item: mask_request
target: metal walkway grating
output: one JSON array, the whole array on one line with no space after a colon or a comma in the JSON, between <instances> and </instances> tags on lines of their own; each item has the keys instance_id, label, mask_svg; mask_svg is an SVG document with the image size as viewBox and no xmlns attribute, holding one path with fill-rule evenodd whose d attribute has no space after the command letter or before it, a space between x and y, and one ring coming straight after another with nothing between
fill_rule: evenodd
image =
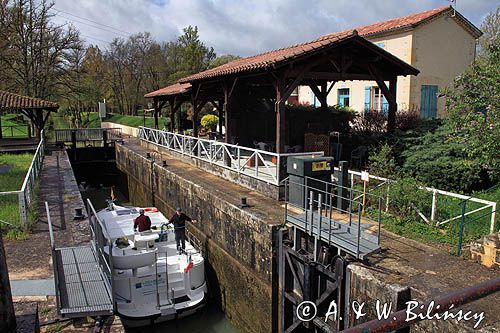
<instances>
[{"instance_id":1,"label":"metal walkway grating","mask_svg":"<svg viewBox=\"0 0 500 333\"><path fill-rule=\"evenodd\" d=\"M60 300L60 314L65 317L80 317L87 316L108 315L113 313L113 306L109 288L99 267L98 262L90 245L86 246L56 249L55 254L58 285Z\"/></svg>"},{"instance_id":2,"label":"metal walkway grating","mask_svg":"<svg viewBox=\"0 0 500 333\"><path fill-rule=\"evenodd\" d=\"M346 252L362 259L380 249L376 236L367 233L372 226L366 223L362 223L361 228L362 229L358 242L357 227L357 221L350 226L333 218L322 216L320 221L319 215L314 215L312 226L310 217L306 220L306 213L301 214L287 214L287 221L301 230L307 232L312 230L312 235L317 235L325 242L339 247ZM318 225L321 225L321 232L318 232ZM312 215L309 210L307 212L308 216Z\"/></svg>"}]
</instances>

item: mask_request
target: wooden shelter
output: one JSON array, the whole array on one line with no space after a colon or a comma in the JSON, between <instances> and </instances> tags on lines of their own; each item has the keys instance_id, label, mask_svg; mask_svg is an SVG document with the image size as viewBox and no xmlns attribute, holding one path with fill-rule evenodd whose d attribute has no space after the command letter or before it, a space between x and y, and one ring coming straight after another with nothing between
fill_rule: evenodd
<instances>
[{"instance_id":1,"label":"wooden shelter","mask_svg":"<svg viewBox=\"0 0 500 333\"><path fill-rule=\"evenodd\" d=\"M170 107L170 130L173 131L175 127L175 114L179 111L180 107L184 102L191 101L191 84L187 83L183 84L176 83L171 85L149 93L143 97L149 98L153 98L154 114L155 124L155 128L158 129L158 118L162 108L168 103Z\"/></svg>"},{"instance_id":2,"label":"wooden shelter","mask_svg":"<svg viewBox=\"0 0 500 333\"><path fill-rule=\"evenodd\" d=\"M20 112L30 119L32 123L35 127L37 136L40 137L41 132L43 129L49 116L52 111L56 111L60 106L56 103L36 98L20 95L5 91L0 90L0 114L6 112ZM0 138L2 138L2 134L0 130ZM0 119L0 128L1 126L1 117Z\"/></svg>"},{"instance_id":3,"label":"wooden shelter","mask_svg":"<svg viewBox=\"0 0 500 333\"><path fill-rule=\"evenodd\" d=\"M389 132L394 129L397 106L396 101L396 87L397 77L403 75L417 75L419 71L398 58L360 36L354 30L327 35L306 43L300 44L250 57L235 60L226 64L178 80L180 85L190 84L189 90L176 94L173 86L164 88L171 92L167 98L190 96L193 107L193 126L195 136L198 121L197 116L200 106L209 101L222 101L226 133L225 142L232 142L239 132L245 132L245 101L252 99L262 99L274 104L275 122L275 140L276 152L283 153L286 141L285 103L293 91L300 85L309 85L321 104L321 108L327 109L327 96L336 81L355 80L375 80L389 103L387 128Z\"/></svg>"}]
</instances>

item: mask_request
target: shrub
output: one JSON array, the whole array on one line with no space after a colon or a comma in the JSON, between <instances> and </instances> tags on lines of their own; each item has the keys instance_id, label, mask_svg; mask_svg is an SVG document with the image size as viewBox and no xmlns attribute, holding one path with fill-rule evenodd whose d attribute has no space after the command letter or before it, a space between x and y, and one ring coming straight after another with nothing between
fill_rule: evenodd
<instances>
[{"instance_id":1,"label":"shrub","mask_svg":"<svg viewBox=\"0 0 500 333\"><path fill-rule=\"evenodd\" d=\"M210 131L215 131L216 128L219 120L218 116L211 114L207 114L202 117L200 122L202 126L206 129Z\"/></svg>"},{"instance_id":2,"label":"shrub","mask_svg":"<svg viewBox=\"0 0 500 333\"><path fill-rule=\"evenodd\" d=\"M386 143L380 147L378 151L370 153L369 158L369 169L370 173L383 177L394 178L397 173L397 168L391 146Z\"/></svg>"},{"instance_id":3,"label":"shrub","mask_svg":"<svg viewBox=\"0 0 500 333\"><path fill-rule=\"evenodd\" d=\"M466 192L483 188L488 179L486 172L483 169L481 163L477 160L468 158L461 145L451 140L452 133L447 126L442 126L433 133L429 132L421 138L414 140L413 145L409 146L402 154L404 161L402 169L405 174L412 177L430 186L453 191Z\"/></svg>"},{"instance_id":4,"label":"shrub","mask_svg":"<svg viewBox=\"0 0 500 333\"><path fill-rule=\"evenodd\" d=\"M419 184L414 178L403 178L405 179L400 179L389 186L389 208L390 212L400 217L404 220L420 221L420 218L417 213L417 209L426 216L429 216L431 199L428 191L419 189Z\"/></svg>"}]
</instances>

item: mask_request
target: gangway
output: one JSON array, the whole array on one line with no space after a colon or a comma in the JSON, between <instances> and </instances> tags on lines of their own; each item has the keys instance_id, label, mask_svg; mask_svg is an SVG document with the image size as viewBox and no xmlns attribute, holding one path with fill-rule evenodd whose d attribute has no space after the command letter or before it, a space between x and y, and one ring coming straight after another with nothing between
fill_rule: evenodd
<instances>
[{"instance_id":1,"label":"gangway","mask_svg":"<svg viewBox=\"0 0 500 333\"><path fill-rule=\"evenodd\" d=\"M353 256L357 259L364 259L371 254L377 252L380 248L380 224L381 198L371 196L369 200L365 200L365 205L359 200L360 192L352 188L338 189L342 186L308 177L305 177L305 182L301 183L295 182L288 178L284 180L285 190L285 222L292 226L296 235L298 230L301 234L306 234L315 239L314 246L314 253L316 258L320 246L324 245L336 247L340 252L344 252ZM368 201L372 204L368 207Z\"/></svg>"},{"instance_id":2,"label":"gangway","mask_svg":"<svg viewBox=\"0 0 500 333\"><path fill-rule=\"evenodd\" d=\"M105 316L113 314L113 306L110 276L104 273L102 265L103 260L100 260L101 253L96 251L95 243L76 247L68 247L56 248L48 203L45 204L48 220L54 272L54 277L56 296L56 301L59 314L63 317L69 318Z\"/></svg>"}]
</instances>

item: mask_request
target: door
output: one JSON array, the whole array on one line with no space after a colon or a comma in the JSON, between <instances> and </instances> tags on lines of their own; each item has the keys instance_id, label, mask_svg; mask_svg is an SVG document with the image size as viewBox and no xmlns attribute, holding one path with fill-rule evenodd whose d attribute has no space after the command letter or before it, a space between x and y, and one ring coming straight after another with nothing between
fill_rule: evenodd
<instances>
[{"instance_id":1,"label":"door","mask_svg":"<svg viewBox=\"0 0 500 333\"><path fill-rule=\"evenodd\" d=\"M438 85L422 85L421 90L421 119L432 119L437 117L437 101Z\"/></svg>"}]
</instances>

